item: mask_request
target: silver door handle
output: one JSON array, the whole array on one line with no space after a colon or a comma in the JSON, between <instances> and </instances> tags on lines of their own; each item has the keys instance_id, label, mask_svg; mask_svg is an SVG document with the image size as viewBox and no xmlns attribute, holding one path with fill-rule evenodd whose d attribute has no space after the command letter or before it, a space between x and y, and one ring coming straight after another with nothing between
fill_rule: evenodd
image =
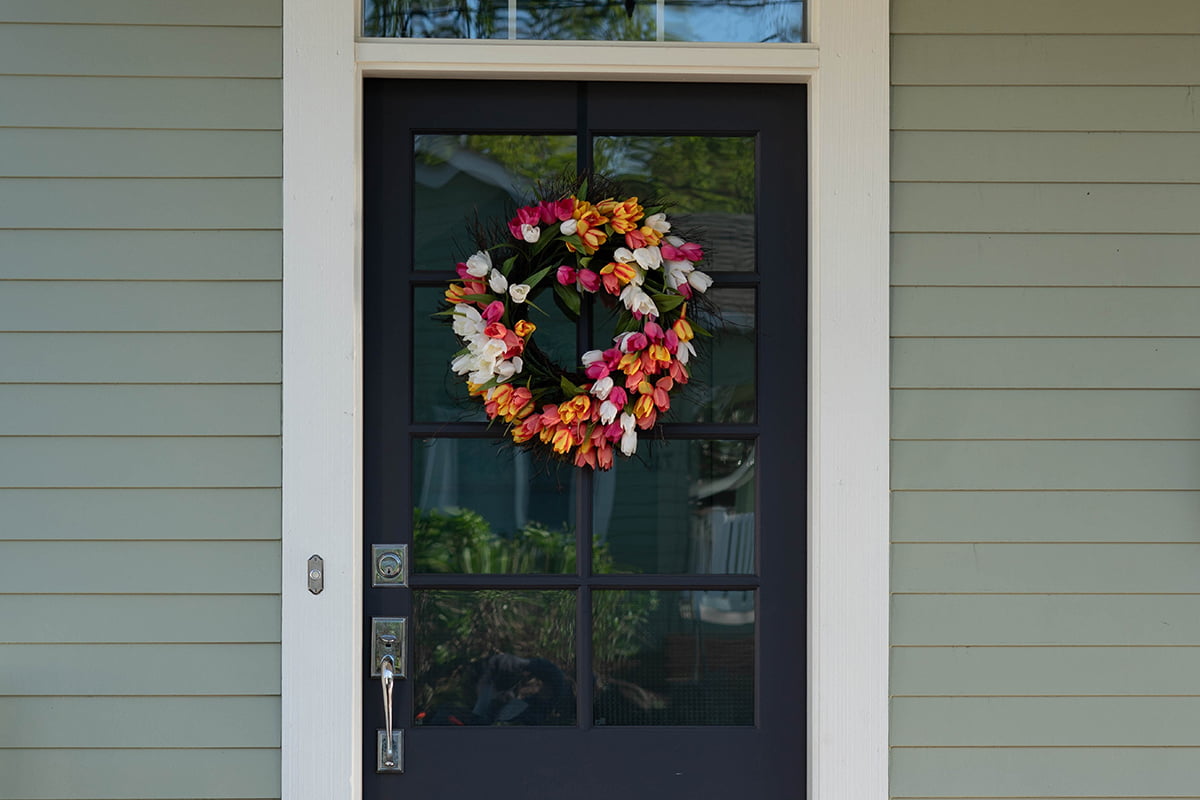
<instances>
[{"instance_id":1,"label":"silver door handle","mask_svg":"<svg viewBox=\"0 0 1200 800\"><path fill-rule=\"evenodd\" d=\"M394 769L398 766L395 746L393 736L393 701L394 669L395 663L393 654L385 654L381 660L381 683L383 699L385 722L385 731L383 751L383 768L388 769Z\"/></svg>"},{"instance_id":2,"label":"silver door handle","mask_svg":"<svg viewBox=\"0 0 1200 800\"><path fill-rule=\"evenodd\" d=\"M403 773L403 731L395 729L393 719L393 692L395 681L405 678L407 618L372 618L371 675L380 677L386 729L377 730L376 762L378 773Z\"/></svg>"}]
</instances>

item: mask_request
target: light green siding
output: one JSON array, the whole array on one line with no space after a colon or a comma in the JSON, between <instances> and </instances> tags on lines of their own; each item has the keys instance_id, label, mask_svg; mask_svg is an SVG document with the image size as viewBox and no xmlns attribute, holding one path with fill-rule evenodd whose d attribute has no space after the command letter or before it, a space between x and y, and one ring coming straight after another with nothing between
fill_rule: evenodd
<instances>
[{"instance_id":1,"label":"light green siding","mask_svg":"<svg viewBox=\"0 0 1200 800\"><path fill-rule=\"evenodd\" d=\"M277 0L16 0L0 4L0 511L0 800L268 798L279 797L280 675L281 83L281 3Z\"/></svg>"},{"instance_id":2,"label":"light green siding","mask_svg":"<svg viewBox=\"0 0 1200 800\"><path fill-rule=\"evenodd\" d=\"M893 215L891 795L896 798L1109 798L1194 797L1200 790L1200 399L1200 6L1190 0L1014 0L893 0Z\"/></svg>"}]
</instances>

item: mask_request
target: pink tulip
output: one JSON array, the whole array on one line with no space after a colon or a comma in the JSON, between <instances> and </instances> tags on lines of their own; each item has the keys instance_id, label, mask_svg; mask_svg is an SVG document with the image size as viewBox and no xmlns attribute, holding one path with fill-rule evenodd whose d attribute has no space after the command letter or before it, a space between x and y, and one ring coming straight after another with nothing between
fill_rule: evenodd
<instances>
[{"instance_id":1,"label":"pink tulip","mask_svg":"<svg viewBox=\"0 0 1200 800\"><path fill-rule=\"evenodd\" d=\"M626 390L618 386L614 386L607 399L620 409L623 409L627 403L628 399Z\"/></svg>"},{"instance_id":2,"label":"pink tulip","mask_svg":"<svg viewBox=\"0 0 1200 800\"><path fill-rule=\"evenodd\" d=\"M486 307L482 313L483 319L489 323L493 323L498 321L503 316L505 309L504 303L498 300L492 302Z\"/></svg>"},{"instance_id":3,"label":"pink tulip","mask_svg":"<svg viewBox=\"0 0 1200 800\"><path fill-rule=\"evenodd\" d=\"M599 274L589 269L580 269L578 273L578 278L579 282L586 291L595 293L600 288L601 282Z\"/></svg>"},{"instance_id":4,"label":"pink tulip","mask_svg":"<svg viewBox=\"0 0 1200 800\"><path fill-rule=\"evenodd\" d=\"M577 270L567 265L561 265L556 272L556 279L561 285L570 286L574 284L577 278Z\"/></svg>"}]
</instances>

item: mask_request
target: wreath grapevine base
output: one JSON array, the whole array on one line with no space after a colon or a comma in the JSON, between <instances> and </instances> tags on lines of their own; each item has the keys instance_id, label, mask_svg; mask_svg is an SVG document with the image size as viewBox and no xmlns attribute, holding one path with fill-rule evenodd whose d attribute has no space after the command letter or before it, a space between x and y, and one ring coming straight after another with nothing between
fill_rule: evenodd
<instances>
[{"instance_id":1,"label":"wreath grapevine base","mask_svg":"<svg viewBox=\"0 0 1200 800\"><path fill-rule=\"evenodd\" d=\"M642 206L637 197L586 199L605 196L595 191L589 195L586 181L551 200L518 209L501 243L490 245L479 235L481 250L457 265L458 279L451 282L445 296L455 332L465 346L451 359L451 370L466 379L469 394L483 404L488 420L502 420L512 441L582 467L611 469L615 450L628 457L637 451L638 431L650 430L670 407L672 393L689 380L688 362L695 357L694 335L703 332L688 316L688 306L709 288L713 280L694 265L704 256L701 247L671 234L671 224L660 208ZM612 346L583 353L579 366L569 372L556 364L536 345L537 326L529 316L543 287L552 285L554 301L571 319L578 319L586 295L618 310Z\"/></svg>"}]
</instances>

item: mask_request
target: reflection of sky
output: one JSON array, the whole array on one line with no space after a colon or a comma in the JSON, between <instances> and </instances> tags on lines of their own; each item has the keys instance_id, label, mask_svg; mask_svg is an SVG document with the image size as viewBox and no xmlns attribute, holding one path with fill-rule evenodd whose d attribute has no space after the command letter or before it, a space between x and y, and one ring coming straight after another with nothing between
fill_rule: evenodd
<instances>
[{"instance_id":1,"label":"reflection of sky","mask_svg":"<svg viewBox=\"0 0 1200 800\"><path fill-rule=\"evenodd\" d=\"M799 42L804 40L804 0L656 0L663 4L664 38L670 41L719 42ZM508 31L507 3L502 0L371 0L363 0L364 33L369 36L397 35L401 29L416 37L475 38L506 38ZM612 20L617 15L625 18L624 3L607 0L539 0L543 7L557 8L563 19L571 19L575 13ZM655 0L637 0L638 19L656 18L658 10ZM517 0L519 39L528 36L524 8L536 0ZM566 39L579 34L568 30L565 24L562 31L542 31L545 39ZM387 29L372 29L373 19L388 18ZM598 30L596 34L584 38L598 38L605 34Z\"/></svg>"}]
</instances>

